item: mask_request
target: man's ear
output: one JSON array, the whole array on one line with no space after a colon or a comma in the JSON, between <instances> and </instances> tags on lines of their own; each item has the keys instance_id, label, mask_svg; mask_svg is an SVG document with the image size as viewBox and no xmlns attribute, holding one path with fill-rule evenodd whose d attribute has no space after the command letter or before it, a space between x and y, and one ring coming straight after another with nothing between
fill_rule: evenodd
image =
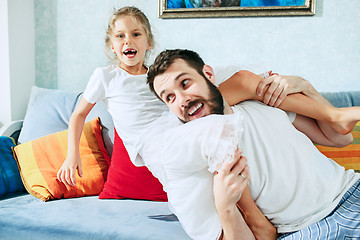
<instances>
[{"instance_id":1,"label":"man's ear","mask_svg":"<svg viewBox=\"0 0 360 240\"><path fill-rule=\"evenodd\" d=\"M203 67L203 72L204 74L208 79L209 80L214 84L215 84L215 75L213 70L211 66L205 64Z\"/></svg>"}]
</instances>

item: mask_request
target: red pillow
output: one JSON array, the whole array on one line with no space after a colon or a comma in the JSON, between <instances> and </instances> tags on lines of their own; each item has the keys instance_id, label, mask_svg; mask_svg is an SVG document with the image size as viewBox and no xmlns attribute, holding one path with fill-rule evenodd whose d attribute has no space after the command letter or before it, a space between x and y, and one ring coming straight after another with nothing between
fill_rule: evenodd
<instances>
[{"instance_id":1,"label":"red pillow","mask_svg":"<svg viewBox=\"0 0 360 240\"><path fill-rule=\"evenodd\" d=\"M145 166L139 167L134 166L130 159L122 140L115 131L113 150L111 161L106 181L103 189L99 196L100 199L136 199L158 201L167 201L167 194L163 191L163 187L160 183Z\"/></svg>"}]
</instances>

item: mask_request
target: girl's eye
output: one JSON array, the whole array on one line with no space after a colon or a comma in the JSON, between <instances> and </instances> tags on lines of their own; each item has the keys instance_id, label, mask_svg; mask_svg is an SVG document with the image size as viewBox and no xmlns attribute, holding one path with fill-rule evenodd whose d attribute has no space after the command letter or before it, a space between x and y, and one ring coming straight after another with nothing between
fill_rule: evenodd
<instances>
[{"instance_id":1,"label":"girl's eye","mask_svg":"<svg viewBox=\"0 0 360 240\"><path fill-rule=\"evenodd\" d=\"M166 102L169 103L171 103L173 101L174 97L174 95L168 95L166 98Z\"/></svg>"},{"instance_id":2,"label":"girl's eye","mask_svg":"<svg viewBox=\"0 0 360 240\"><path fill-rule=\"evenodd\" d=\"M117 35L118 38L124 38L124 35L122 34Z\"/></svg>"},{"instance_id":3,"label":"girl's eye","mask_svg":"<svg viewBox=\"0 0 360 240\"><path fill-rule=\"evenodd\" d=\"M182 87L186 87L186 86L189 82L189 80L185 80L181 82L182 86Z\"/></svg>"},{"instance_id":4,"label":"girl's eye","mask_svg":"<svg viewBox=\"0 0 360 240\"><path fill-rule=\"evenodd\" d=\"M134 33L134 36L137 37L141 35L140 33Z\"/></svg>"}]
</instances>

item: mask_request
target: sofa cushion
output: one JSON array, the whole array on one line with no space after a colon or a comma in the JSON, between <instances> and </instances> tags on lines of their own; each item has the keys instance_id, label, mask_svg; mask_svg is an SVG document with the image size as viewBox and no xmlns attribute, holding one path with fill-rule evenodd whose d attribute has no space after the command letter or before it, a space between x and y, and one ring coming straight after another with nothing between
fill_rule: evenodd
<instances>
[{"instance_id":1,"label":"sofa cushion","mask_svg":"<svg viewBox=\"0 0 360 240\"><path fill-rule=\"evenodd\" d=\"M34 196L44 201L52 199L79 197L90 195L98 195L101 191L106 180L108 167L110 159L103 142L101 134L101 126L99 122L99 117L89 122L85 123L80 141L80 156L82 160L83 176L79 177L76 173L76 185L73 187L67 186L57 180L57 173L66 158L68 141L68 130L55 133L18 145L14 149L15 155L23 182L28 192Z\"/></svg>"},{"instance_id":2,"label":"sofa cushion","mask_svg":"<svg viewBox=\"0 0 360 240\"><path fill-rule=\"evenodd\" d=\"M139 167L134 166L130 159L122 140L115 131L115 135L113 149L113 153L111 159L111 164L108 173L108 177L103 189L99 196L100 199L138 199L158 201L167 201L167 194L164 192L161 184L145 166Z\"/></svg>"},{"instance_id":3,"label":"sofa cushion","mask_svg":"<svg viewBox=\"0 0 360 240\"><path fill-rule=\"evenodd\" d=\"M22 129L19 136L18 142L23 143L60 131L67 129L70 117L75 107L76 99L78 94L74 93L70 93L65 91L41 88L35 86L32 88L29 102L24 120Z\"/></svg>"},{"instance_id":4,"label":"sofa cushion","mask_svg":"<svg viewBox=\"0 0 360 240\"><path fill-rule=\"evenodd\" d=\"M24 191L25 190L21 180L16 162L13 155L12 149L15 145L14 141L11 137L0 136L0 197L1 197Z\"/></svg>"},{"instance_id":5,"label":"sofa cushion","mask_svg":"<svg viewBox=\"0 0 360 240\"><path fill-rule=\"evenodd\" d=\"M18 143L23 143L60 131L67 130L71 115L80 100L82 96L82 93L72 93L66 91L42 88L34 86L31 91L30 98L23 124L18 140ZM102 132L105 146L110 155L112 151L113 129L113 124L111 116L108 112L104 103L101 101L95 105L88 115L85 121L89 121L97 117L100 117L102 126L104 127Z\"/></svg>"},{"instance_id":6,"label":"sofa cushion","mask_svg":"<svg viewBox=\"0 0 360 240\"><path fill-rule=\"evenodd\" d=\"M326 156L329 158L333 159L335 161L339 164L345 167L345 169L353 169L356 171L360 172L360 123L359 121L353 130L352 133L354 139L353 143L343 148L329 147L318 145L315 146L319 149L320 153L321 152Z\"/></svg>"}]
</instances>

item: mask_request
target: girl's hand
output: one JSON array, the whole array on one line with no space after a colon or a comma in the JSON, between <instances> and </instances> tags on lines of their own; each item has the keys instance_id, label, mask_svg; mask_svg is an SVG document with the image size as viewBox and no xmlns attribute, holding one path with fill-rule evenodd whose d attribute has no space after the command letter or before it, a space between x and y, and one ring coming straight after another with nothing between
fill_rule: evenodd
<instances>
[{"instance_id":1,"label":"girl's hand","mask_svg":"<svg viewBox=\"0 0 360 240\"><path fill-rule=\"evenodd\" d=\"M235 151L234 161L224 163L222 169L215 173L214 178L214 186L213 188L214 192L215 204L218 211L225 211L236 206L236 204L241 197L242 194L250 179L249 174L249 169L246 163L247 161L245 157L241 155L240 149Z\"/></svg>"},{"instance_id":2,"label":"girl's hand","mask_svg":"<svg viewBox=\"0 0 360 240\"><path fill-rule=\"evenodd\" d=\"M57 178L58 180L66 185L71 186L75 186L76 182L76 169L78 172L79 177L82 177L82 165L80 157L78 156L79 157L75 157L71 158L67 157L57 174Z\"/></svg>"},{"instance_id":3,"label":"girl's hand","mask_svg":"<svg viewBox=\"0 0 360 240\"><path fill-rule=\"evenodd\" d=\"M268 74L268 76L263 79L259 84L257 88L256 92L258 96L261 96L265 90L267 90L266 91L263 98L263 102L269 106L278 107L289 93L288 91L289 85L286 79L283 77L277 74L275 74L270 71Z\"/></svg>"}]
</instances>

